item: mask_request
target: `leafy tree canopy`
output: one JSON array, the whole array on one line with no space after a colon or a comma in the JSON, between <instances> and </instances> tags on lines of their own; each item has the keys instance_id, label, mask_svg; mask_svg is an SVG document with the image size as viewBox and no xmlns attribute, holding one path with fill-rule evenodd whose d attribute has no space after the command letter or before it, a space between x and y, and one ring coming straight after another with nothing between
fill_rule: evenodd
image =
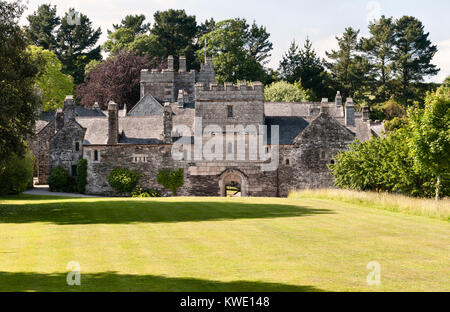
<instances>
[{"instance_id":1,"label":"leafy tree canopy","mask_svg":"<svg viewBox=\"0 0 450 312\"><path fill-rule=\"evenodd\" d=\"M74 86L73 79L70 75L66 75L61 72L62 65L55 54L48 50L44 50L43 48L29 45L28 50L35 64L39 64L39 74L36 80L36 87L40 90L42 97L43 111L56 110L56 108L62 107L66 95L73 94Z\"/></svg>"},{"instance_id":2,"label":"leafy tree canopy","mask_svg":"<svg viewBox=\"0 0 450 312\"><path fill-rule=\"evenodd\" d=\"M150 64L147 58L140 56L128 51L121 51L107 59L88 72L85 78L85 82L77 87L76 94L82 105L89 108L93 106L95 102L99 103L101 109L107 109L107 103L112 100L119 104L121 109L125 104L128 110L132 108L138 101L140 97L140 73L142 69L150 69Z\"/></svg>"},{"instance_id":3,"label":"leafy tree canopy","mask_svg":"<svg viewBox=\"0 0 450 312\"><path fill-rule=\"evenodd\" d=\"M27 136L33 133L34 119L34 115L39 105L39 100L35 87L34 87L39 68L34 62L30 54L27 50L28 42L25 34L22 28L18 25L18 21L22 14L24 9L19 2L10 2L0 1L0 97L1 101L0 106L0 165L11 155L14 154L20 157L24 155L25 151L25 140Z\"/></svg>"},{"instance_id":4,"label":"leafy tree canopy","mask_svg":"<svg viewBox=\"0 0 450 312\"><path fill-rule=\"evenodd\" d=\"M265 100L269 102L306 102L310 100L311 96L310 91L303 89L301 82L297 82L293 84L291 84L285 81L278 81L280 82L275 82L270 85L265 87Z\"/></svg>"},{"instance_id":5,"label":"leafy tree canopy","mask_svg":"<svg viewBox=\"0 0 450 312\"><path fill-rule=\"evenodd\" d=\"M268 41L269 35L263 27L258 27L254 22L252 26L247 24L246 20L237 18L222 21L215 24L214 30L200 37L202 42L206 41L206 50L207 54L212 56L215 69L219 82L237 82L238 80L257 81L265 82L267 75L262 64L268 56L268 52L272 49L272 44ZM202 48L197 51L197 57L202 60L204 59L204 52Z\"/></svg>"}]
</instances>

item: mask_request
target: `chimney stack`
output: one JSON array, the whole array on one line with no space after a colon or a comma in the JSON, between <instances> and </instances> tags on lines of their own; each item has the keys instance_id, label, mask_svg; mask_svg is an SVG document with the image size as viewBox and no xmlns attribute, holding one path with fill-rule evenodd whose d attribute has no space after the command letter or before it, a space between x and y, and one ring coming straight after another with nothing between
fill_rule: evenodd
<instances>
[{"instance_id":1,"label":"chimney stack","mask_svg":"<svg viewBox=\"0 0 450 312\"><path fill-rule=\"evenodd\" d=\"M340 91L337 91L336 97L335 99L335 103L337 107L342 107L342 97L340 93Z\"/></svg>"},{"instance_id":2,"label":"chimney stack","mask_svg":"<svg viewBox=\"0 0 450 312\"><path fill-rule=\"evenodd\" d=\"M64 122L67 123L70 121L75 119L75 102L73 96L74 95L67 95L64 101L64 107L63 111L64 113Z\"/></svg>"},{"instance_id":3,"label":"chimney stack","mask_svg":"<svg viewBox=\"0 0 450 312\"><path fill-rule=\"evenodd\" d=\"M368 121L369 119L369 107L365 106L363 107L363 111L362 118L363 116L363 121Z\"/></svg>"},{"instance_id":4,"label":"chimney stack","mask_svg":"<svg viewBox=\"0 0 450 312\"><path fill-rule=\"evenodd\" d=\"M179 59L179 72L186 72L187 68L186 63L186 57L184 56L180 56Z\"/></svg>"},{"instance_id":5,"label":"chimney stack","mask_svg":"<svg viewBox=\"0 0 450 312\"><path fill-rule=\"evenodd\" d=\"M171 55L169 55L167 60L168 64L168 66L167 70L170 71L174 71L174 57Z\"/></svg>"},{"instance_id":6,"label":"chimney stack","mask_svg":"<svg viewBox=\"0 0 450 312\"><path fill-rule=\"evenodd\" d=\"M111 101L108 104L108 140L107 144L109 145L113 145L118 144L119 125L118 122L118 106L115 102Z\"/></svg>"},{"instance_id":7,"label":"chimney stack","mask_svg":"<svg viewBox=\"0 0 450 312\"><path fill-rule=\"evenodd\" d=\"M58 108L56 112L55 118L56 126L56 133L64 127L64 113L62 109L60 108Z\"/></svg>"},{"instance_id":8,"label":"chimney stack","mask_svg":"<svg viewBox=\"0 0 450 312\"><path fill-rule=\"evenodd\" d=\"M172 134L173 124L172 115L172 111L170 103L166 102L164 106L163 124L164 130L164 143L169 144L173 143L172 142Z\"/></svg>"},{"instance_id":9,"label":"chimney stack","mask_svg":"<svg viewBox=\"0 0 450 312\"><path fill-rule=\"evenodd\" d=\"M355 126L355 109L354 104L352 98L348 97L350 98L347 98L345 106L345 122L346 126Z\"/></svg>"}]
</instances>

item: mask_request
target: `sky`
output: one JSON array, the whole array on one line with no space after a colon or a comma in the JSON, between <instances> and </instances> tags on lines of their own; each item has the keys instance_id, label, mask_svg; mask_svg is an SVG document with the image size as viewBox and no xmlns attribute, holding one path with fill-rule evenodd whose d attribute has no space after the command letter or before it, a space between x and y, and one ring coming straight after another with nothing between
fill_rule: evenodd
<instances>
[{"instance_id":1,"label":"sky","mask_svg":"<svg viewBox=\"0 0 450 312\"><path fill-rule=\"evenodd\" d=\"M434 0L430 1L416 0L380 0L376 1L358 0L339 1L335 0L261 0L257 1L249 0L223 0L219 1L209 0L24 0L28 7L20 23L26 24L26 16L32 13L41 3L50 3L57 6L58 14L61 15L71 7L88 16L96 27L101 27L103 33L100 42L105 42L107 35L107 29L111 29L113 24L119 24L122 18L129 14L144 14L149 22L153 23L153 15L157 10L178 9L185 9L188 15L195 15L199 24L208 18L212 17L217 21L238 17L245 18L251 23L254 19L257 24L266 26L267 30L271 35L270 40L273 44L273 51L268 66L277 69L283 54L289 47L291 41L295 40L299 45L303 45L305 39L309 36L315 49L321 57L325 57L325 52L337 47L335 36L343 33L345 28L350 26L361 30L362 37L368 35L368 21L383 15L399 18L404 15L412 15L421 20L425 27L425 31L430 33L429 37L433 44L437 45L438 50L432 62L441 69L437 76L427 78L426 81L442 82L450 73L450 19L447 14L450 10L450 0Z\"/></svg>"}]
</instances>

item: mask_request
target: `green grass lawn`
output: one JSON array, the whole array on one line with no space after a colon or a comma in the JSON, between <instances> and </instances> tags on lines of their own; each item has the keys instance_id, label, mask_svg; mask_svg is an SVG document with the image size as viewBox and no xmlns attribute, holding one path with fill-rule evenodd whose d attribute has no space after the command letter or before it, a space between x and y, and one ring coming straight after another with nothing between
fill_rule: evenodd
<instances>
[{"instance_id":1,"label":"green grass lawn","mask_svg":"<svg viewBox=\"0 0 450 312\"><path fill-rule=\"evenodd\" d=\"M331 291L450 291L450 223L442 220L369 208L353 204L317 199L197 198L129 199L67 198L24 196L0 198L0 291ZM81 264L82 286L66 286L67 265L71 260ZM369 272L366 267L369 261L378 261L381 265L381 286L368 286L365 279Z\"/></svg>"}]
</instances>

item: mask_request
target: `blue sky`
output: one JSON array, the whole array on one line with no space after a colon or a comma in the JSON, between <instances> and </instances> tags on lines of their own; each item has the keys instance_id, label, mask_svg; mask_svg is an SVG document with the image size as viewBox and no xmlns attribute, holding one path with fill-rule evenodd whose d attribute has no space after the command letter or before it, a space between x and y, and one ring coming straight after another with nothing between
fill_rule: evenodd
<instances>
[{"instance_id":1,"label":"blue sky","mask_svg":"<svg viewBox=\"0 0 450 312\"><path fill-rule=\"evenodd\" d=\"M324 52L336 47L336 41L334 37L342 33L346 27L351 26L361 30L361 35L367 35L368 20L381 15L400 17L404 15L412 15L418 18L423 22L432 42L437 45L439 50L434 59L434 63L440 67L441 71L438 76L431 78L432 81L441 82L445 77L450 75L450 19L447 15L450 11L450 1L446 0L419 1L415 0L376 1L356 0L339 1L325 0L314 1L294 0L286 0L270 1L266 0L252 1L223 0L219 1L208 0L79 0L29 0L27 15L33 11L42 3L51 3L57 5L60 15L71 6L90 17L96 27L101 27L103 32L101 41L106 40L106 30L112 28L112 23L118 23L126 14L145 14L150 22L153 22L153 13L158 10L164 10L170 8L185 9L188 14L195 15L199 23L212 16L216 21L236 17L243 17L250 21L255 20L257 24L266 26L268 31L271 35L270 39L273 43L274 48L269 66L277 69L279 61L293 38L301 45L308 35L313 42L313 46L321 56L325 56ZM23 19L22 24L27 20Z\"/></svg>"}]
</instances>

